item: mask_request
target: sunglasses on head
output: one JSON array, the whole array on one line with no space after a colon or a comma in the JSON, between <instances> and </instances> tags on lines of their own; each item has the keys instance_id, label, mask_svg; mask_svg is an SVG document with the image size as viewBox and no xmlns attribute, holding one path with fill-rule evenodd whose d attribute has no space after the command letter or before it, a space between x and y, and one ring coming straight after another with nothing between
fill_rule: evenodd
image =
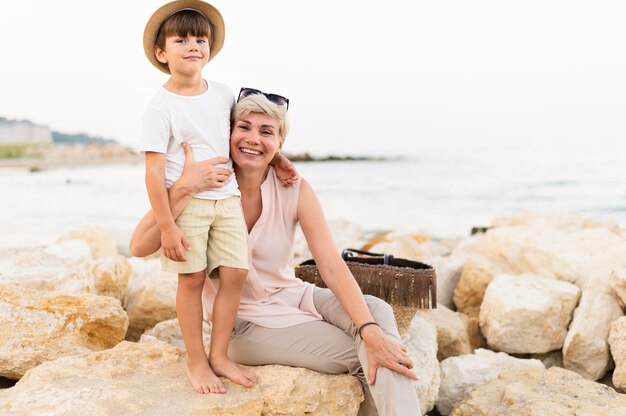
<instances>
[{"instance_id":1,"label":"sunglasses on head","mask_svg":"<svg viewBox=\"0 0 626 416\"><path fill-rule=\"evenodd\" d=\"M285 105L288 111L289 105L289 99L280 95L275 94L271 93L266 93L257 89L244 87L240 90L237 102L238 102L242 99L251 95L257 94L261 94L265 96L269 101L280 106Z\"/></svg>"}]
</instances>

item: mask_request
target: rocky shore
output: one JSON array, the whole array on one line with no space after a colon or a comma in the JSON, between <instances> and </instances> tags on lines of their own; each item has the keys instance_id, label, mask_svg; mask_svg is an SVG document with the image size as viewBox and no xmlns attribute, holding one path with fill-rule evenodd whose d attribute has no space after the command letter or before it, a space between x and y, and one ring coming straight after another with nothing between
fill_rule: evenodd
<instances>
[{"instance_id":1,"label":"rocky shore","mask_svg":"<svg viewBox=\"0 0 626 416\"><path fill-rule=\"evenodd\" d=\"M438 308L418 311L408 319L401 332L419 376L415 389L423 414L463 416L599 415L626 416L626 238L626 229L572 215L551 216L530 214L497 218L484 230L459 241L438 241L424 235L381 235L369 240L356 225L337 221L332 226L337 248L359 247L433 265L438 277ZM279 366L255 367L259 384L250 390L226 382L228 395L198 395L189 387L185 374L185 352L175 314L176 276L160 270L159 260L123 257L110 236L95 227L67 233L51 246L0 250L0 415L107 415L118 414L141 415L356 415L363 396L356 378L346 375L327 375L304 369ZM298 234L294 265L310 257L302 234ZM210 338L210 325L205 325L206 346Z\"/></svg>"},{"instance_id":2,"label":"rocky shore","mask_svg":"<svg viewBox=\"0 0 626 416\"><path fill-rule=\"evenodd\" d=\"M33 171L50 168L72 166L96 165L126 163L143 163L143 158L136 152L126 147L116 143L108 143L104 144L94 143L70 143L66 144L56 144L34 145L24 149L21 153L19 157L5 158L0 158L0 168L5 167L25 167Z\"/></svg>"}]
</instances>

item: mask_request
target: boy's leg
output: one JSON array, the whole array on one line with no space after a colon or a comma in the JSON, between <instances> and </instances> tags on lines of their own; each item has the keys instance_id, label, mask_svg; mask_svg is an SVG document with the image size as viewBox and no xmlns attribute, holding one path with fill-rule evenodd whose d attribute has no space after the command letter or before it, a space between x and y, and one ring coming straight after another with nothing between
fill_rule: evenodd
<instances>
[{"instance_id":1,"label":"boy's leg","mask_svg":"<svg viewBox=\"0 0 626 416\"><path fill-rule=\"evenodd\" d=\"M187 238L191 247L191 251L185 253L187 262L175 262L162 257L163 270L178 273L178 284L176 298L176 310L187 353L188 377L195 390L201 393L225 393L224 385L209 367L208 358L205 353L202 338L202 291L206 277L207 260L206 255L206 250L210 225L213 220L214 201L200 200L193 198L177 218L176 222Z\"/></svg>"},{"instance_id":2,"label":"boy's leg","mask_svg":"<svg viewBox=\"0 0 626 416\"><path fill-rule=\"evenodd\" d=\"M248 268L247 231L242 211L239 197L234 196L223 200L216 201L216 216L209 234L209 239L207 253L209 278L215 277L215 271L219 272L219 286L213 305L213 311L211 345L209 356L209 362L214 372L218 375L227 377L236 383L249 387L255 384L256 376L251 370L238 366L235 362L228 358L227 352L233 329L233 325L239 306L242 287L247 278Z\"/></svg>"},{"instance_id":3,"label":"boy's leg","mask_svg":"<svg viewBox=\"0 0 626 416\"><path fill-rule=\"evenodd\" d=\"M187 274L179 274L176 298L176 309L181 331L187 352L187 368L188 376L195 390L201 393L226 393L225 387L209 366L202 339L202 307L201 298L202 290L206 276L206 270L200 272Z\"/></svg>"},{"instance_id":4,"label":"boy's leg","mask_svg":"<svg viewBox=\"0 0 626 416\"><path fill-rule=\"evenodd\" d=\"M233 329L234 323L240 302L241 290L247 277L248 270L221 266L219 270L220 283L213 307L213 318L209 362L215 374L226 377L238 384L248 387L253 386L256 382L256 377L253 371L239 366L228 357L228 348Z\"/></svg>"}]
</instances>

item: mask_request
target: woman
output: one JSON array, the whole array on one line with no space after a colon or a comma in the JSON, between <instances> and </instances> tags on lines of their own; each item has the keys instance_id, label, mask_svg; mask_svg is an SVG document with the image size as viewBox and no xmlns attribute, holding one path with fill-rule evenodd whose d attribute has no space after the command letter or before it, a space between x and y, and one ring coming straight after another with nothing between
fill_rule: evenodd
<instances>
[{"instance_id":1,"label":"woman","mask_svg":"<svg viewBox=\"0 0 626 416\"><path fill-rule=\"evenodd\" d=\"M247 228L250 270L243 291L228 355L237 362L249 365L281 364L308 368L322 372L335 374L348 372L358 377L364 387L365 399L358 414L367 415L421 415L412 381L418 378L409 370L413 364L400 340L391 307L380 299L363 295L354 278L336 250L320 204L309 183L302 178L287 186L281 185L270 162L281 149L288 130L287 113L288 101L282 97L244 88L232 115L231 148ZM229 172L213 168L210 161L197 163L193 161L190 148L186 148L187 160L182 177L170 190L170 204L175 218L195 192L224 182ZM289 265L292 256L295 231L299 222L322 277L329 289L321 289L297 279ZM136 256L145 256L159 249L160 239L159 229L149 212L139 224L131 240L131 253ZM203 295L204 319L211 318L214 297L220 280L207 278Z\"/></svg>"}]
</instances>

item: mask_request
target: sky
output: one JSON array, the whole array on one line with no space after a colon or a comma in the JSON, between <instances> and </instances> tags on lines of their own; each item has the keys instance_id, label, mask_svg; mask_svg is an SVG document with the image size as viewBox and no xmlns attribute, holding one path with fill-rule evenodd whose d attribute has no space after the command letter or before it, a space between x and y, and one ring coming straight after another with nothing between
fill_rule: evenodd
<instances>
[{"instance_id":1,"label":"sky","mask_svg":"<svg viewBox=\"0 0 626 416\"><path fill-rule=\"evenodd\" d=\"M204 78L225 83L236 93L242 85L290 97L291 132L285 145L285 151L325 154L378 155L417 155L424 149L503 147L510 150L524 146L603 145L626 151L626 56L624 52L626 1L529 0L521 1L323 0L308 2L281 0L216 0L211 3L222 12L227 30L224 48L204 69ZM142 39L144 26L152 12L166 2L150 0L109 0L105 2L69 0L0 2L0 117L28 119L66 133L82 132L113 139L132 147L137 145L144 108L167 77L151 66L143 54Z\"/></svg>"}]
</instances>

